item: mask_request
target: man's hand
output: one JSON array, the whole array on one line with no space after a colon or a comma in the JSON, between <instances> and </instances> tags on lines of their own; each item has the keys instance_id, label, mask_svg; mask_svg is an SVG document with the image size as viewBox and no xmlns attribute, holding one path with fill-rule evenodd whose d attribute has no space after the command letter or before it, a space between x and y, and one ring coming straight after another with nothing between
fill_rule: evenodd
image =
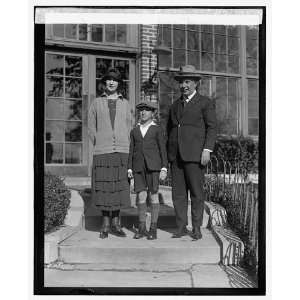
<instances>
[{"instance_id":1,"label":"man's hand","mask_svg":"<svg viewBox=\"0 0 300 300\"><path fill-rule=\"evenodd\" d=\"M207 150L203 150L201 158L201 164L205 166L210 160L210 151Z\"/></svg>"},{"instance_id":2,"label":"man's hand","mask_svg":"<svg viewBox=\"0 0 300 300\"><path fill-rule=\"evenodd\" d=\"M167 171L164 169L163 168L160 172L159 179L163 181L164 180L166 179L167 175Z\"/></svg>"},{"instance_id":3,"label":"man's hand","mask_svg":"<svg viewBox=\"0 0 300 300\"><path fill-rule=\"evenodd\" d=\"M128 178L131 179L133 178L133 171L130 169L128 169Z\"/></svg>"}]
</instances>

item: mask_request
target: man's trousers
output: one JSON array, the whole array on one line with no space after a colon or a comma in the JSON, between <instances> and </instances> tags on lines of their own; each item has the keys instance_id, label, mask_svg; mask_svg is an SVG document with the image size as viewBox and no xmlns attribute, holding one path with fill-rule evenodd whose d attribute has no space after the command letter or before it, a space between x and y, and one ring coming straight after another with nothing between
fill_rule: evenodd
<instances>
[{"instance_id":1,"label":"man's trousers","mask_svg":"<svg viewBox=\"0 0 300 300\"><path fill-rule=\"evenodd\" d=\"M176 222L180 231L188 224L187 214L188 208L188 191L190 192L191 204L191 210L192 224L193 228L199 228L202 224L204 207L205 195L203 185L204 187L204 181L205 167L199 162L183 162L178 153L176 160L171 162L172 182L172 198L174 206L176 217Z\"/></svg>"}]
</instances>

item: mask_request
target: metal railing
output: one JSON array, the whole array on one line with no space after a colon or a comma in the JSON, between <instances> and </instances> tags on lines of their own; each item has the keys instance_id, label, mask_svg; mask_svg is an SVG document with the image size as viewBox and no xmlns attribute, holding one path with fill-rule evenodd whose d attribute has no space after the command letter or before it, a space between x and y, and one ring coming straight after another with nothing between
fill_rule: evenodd
<instances>
[{"instance_id":1,"label":"metal railing","mask_svg":"<svg viewBox=\"0 0 300 300\"><path fill-rule=\"evenodd\" d=\"M248 174L246 170L241 166L241 162L237 162L233 165L229 162L222 159L218 159L214 156L212 156L211 160L207 166L205 180L205 188L207 197L207 201L212 201L221 205L226 209L228 225L232 228L243 241L245 245L245 259L247 263L256 268L257 268L258 256L258 211L259 207L258 200L258 187L257 176L252 174Z\"/></svg>"}]
</instances>

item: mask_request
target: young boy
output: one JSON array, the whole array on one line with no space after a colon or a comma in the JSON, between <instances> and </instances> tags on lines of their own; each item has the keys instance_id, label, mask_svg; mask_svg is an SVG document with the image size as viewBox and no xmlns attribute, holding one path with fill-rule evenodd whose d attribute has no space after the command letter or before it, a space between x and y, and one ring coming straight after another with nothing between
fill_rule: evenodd
<instances>
[{"instance_id":1,"label":"young boy","mask_svg":"<svg viewBox=\"0 0 300 300\"><path fill-rule=\"evenodd\" d=\"M159 212L159 199L158 195L159 179L164 180L167 175L167 155L165 142L161 128L153 122L154 113L156 109L156 104L148 101L139 103L136 107L140 115L140 124L133 129L130 134L130 144L128 164L128 178L134 178L134 189L138 197L139 227L137 232L134 237L135 239L139 239L145 236L150 240L157 239L157 223ZM146 214L147 206L146 201L147 197L147 193L149 193L151 197L151 224L149 232L148 234L146 230Z\"/></svg>"}]
</instances>

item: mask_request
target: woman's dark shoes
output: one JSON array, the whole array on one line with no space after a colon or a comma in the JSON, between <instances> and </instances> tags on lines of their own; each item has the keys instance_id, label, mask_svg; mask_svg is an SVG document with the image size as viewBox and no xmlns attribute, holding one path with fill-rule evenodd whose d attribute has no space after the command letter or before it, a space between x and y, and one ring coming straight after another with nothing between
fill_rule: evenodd
<instances>
[{"instance_id":1,"label":"woman's dark shoes","mask_svg":"<svg viewBox=\"0 0 300 300\"><path fill-rule=\"evenodd\" d=\"M197 240L202 239L202 234L200 228L193 228L192 235L193 240Z\"/></svg>"},{"instance_id":2,"label":"woman's dark shoes","mask_svg":"<svg viewBox=\"0 0 300 300\"><path fill-rule=\"evenodd\" d=\"M138 230L135 234L134 237L134 239L139 239L144 237L147 236L146 224L145 222L141 222L139 225Z\"/></svg>"},{"instance_id":3,"label":"woman's dark shoes","mask_svg":"<svg viewBox=\"0 0 300 300\"><path fill-rule=\"evenodd\" d=\"M172 236L172 238L182 238L180 237L184 236L188 235L188 231L186 227L182 227L184 228L179 228Z\"/></svg>"},{"instance_id":4,"label":"woman's dark shoes","mask_svg":"<svg viewBox=\"0 0 300 300\"><path fill-rule=\"evenodd\" d=\"M126 235L124 231L122 229L119 223L119 217L114 217L112 220L111 233L117 236L122 237L126 237Z\"/></svg>"},{"instance_id":5,"label":"woman's dark shoes","mask_svg":"<svg viewBox=\"0 0 300 300\"><path fill-rule=\"evenodd\" d=\"M157 238L157 224L155 223L151 223L150 229L148 235L147 239L150 240L158 239Z\"/></svg>"}]
</instances>

